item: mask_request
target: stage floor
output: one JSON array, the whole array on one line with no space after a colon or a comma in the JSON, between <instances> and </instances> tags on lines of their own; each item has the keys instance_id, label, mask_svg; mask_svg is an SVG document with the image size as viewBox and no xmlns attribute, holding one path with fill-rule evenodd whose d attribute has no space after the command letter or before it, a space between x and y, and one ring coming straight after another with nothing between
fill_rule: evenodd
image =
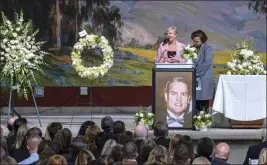
<instances>
[{"instance_id":1,"label":"stage floor","mask_svg":"<svg viewBox=\"0 0 267 165\"><path fill-rule=\"evenodd\" d=\"M230 129L214 128L210 128L207 132L203 132L192 130L169 130L169 135L170 137L175 134L190 135L193 140L195 141L204 136L212 138L216 142L220 141L224 141L231 145L231 156L228 163L235 164L240 164L244 161L247 149L249 145L255 144L260 142L262 129ZM87 120L91 120L100 126L101 120L105 115L92 115L74 116L73 121L71 116L58 116L60 115L55 116L45 115L47 116L42 115L41 117L42 127L40 127L39 122L37 116L24 116L28 121L28 125L31 127L39 127L42 131L44 135L46 127L49 123L56 121L62 123L64 128L69 128L72 132L75 137L82 123ZM135 127L133 115L119 114L121 115L110 115L114 121L119 120L124 122L127 130L131 130L133 131ZM1 116L1 127L4 128L4 133L7 135L8 131L6 127L7 116ZM153 137L153 132L152 129L149 133L149 137Z\"/></svg>"}]
</instances>

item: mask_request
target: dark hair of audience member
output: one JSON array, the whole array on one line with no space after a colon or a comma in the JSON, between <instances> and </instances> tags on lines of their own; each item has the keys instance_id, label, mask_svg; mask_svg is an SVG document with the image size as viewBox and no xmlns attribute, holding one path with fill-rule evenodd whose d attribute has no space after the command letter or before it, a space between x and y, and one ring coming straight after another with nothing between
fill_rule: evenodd
<instances>
[{"instance_id":1,"label":"dark hair of audience member","mask_svg":"<svg viewBox=\"0 0 267 165\"><path fill-rule=\"evenodd\" d=\"M83 123L80 128L78 134L79 135L80 135L84 136L89 125L90 126L94 125L96 124L92 121L87 121L83 122Z\"/></svg>"},{"instance_id":2,"label":"dark hair of audience member","mask_svg":"<svg viewBox=\"0 0 267 165\"><path fill-rule=\"evenodd\" d=\"M136 158L138 154L138 150L136 144L132 142L130 142L126 143L123 147L123 159L136 159Z\"/></svg>"},{"instance_id":3,"label":"dark hair of audience member","mask_svg":"<svg viewBox=\"0 0 267 165\"><path fill-rule=\"evenodd\" d=\"M45 148L41 153L37 153L39 154L39 159L36 164L39 165L48 165L47 162L48 164L48 159L54 155L56 155L56 153L50 148L49 147Z\"/></svg>"},{"instance_id":4,"label":"dark hair of audience member","mask_svg":"<svg viewBox=\"0 0 267 165\"><path fill-rule=\"evenodd\" d=\"M16 119L13 126L14 126L14 133L16 134L19 128L22 124L27 124L27 119L25 118L19 118L17 119Z\"/></svg>"},{"instance_id":5,"label":"dark hair of audience member","mask_svg":"<svg viewBox=\"0 0 267 165\"><path fill-rule=\"evenodd\" d=\"M87 165L93 160L95 160L95 158L93 154L87 149L83 149L77 156L75 163L75 165Z\"/></svg>"},{"instance_id":6,"label":"dark hair of audience member","mask_svg":"<svg viewBox=\"0 0 267 165\"><path fill-rule=\"evenodd\" d=\"M5 157L7 156L7 152L2 148L0 150L0 160ZM2 146L1 145L1 147L2 147Z\"/></svg>"},{"instance_id":7,"label":"dark hair of audience member","mask_svg":"<svg viewBox=\"0 0 267 165\"><path fill-rule=\"evenodd\" d=\"M30 128L26 134L26 137L28 137L34 134L36 134L40 136L42 139L42 133L41 129L40 129L36 127L32 127L34 128Z\"/></svg>"},{"instance_id":8,"label":"dark hair of audience member","mask_svg":"<svg viewBox=\"0 0 267 165\"><path fill-rule=\"evenodd\" d=\"M114 122L112 118L109 116L104 116L106 117L102 118L101 123L101 129L105 132L111 132L113 130L113 126Z\"/></svg>"},{"instance_id":9,"label":"dark hair of audience member","mask_svg":"<svg viewBox=\"0 0 267 165\"><path fill-rule=\"evenodd\" d=\"M96 148L97 148L96 143L95 145L95 141L98 135L101 131L99 126L95 125L89 125L86 131L85 135L85 139L87 144L86 148L91 151Z\"/></svg>"},{"instance_id":10,"label":"dark hair of audience member","mask_svg":"<svg viewBox=\"0 0 267 165\"><path fill-rule=\"evenodd\" d=\"M110 156L101 156L96 162L95 164L98 165L113 165L114 161Z\"/></svg>"},{"instance_id":11,"label":"dark hair of audience member","mask_svg":"<svg viewBox=\"0 0 267 165\"><path fill-rule=\"evenodd\" d=\"M209 160L211 160L211 156L213 152L214 145L215 145L213 140L211 138L207 137L203 137L199 139L197 145L197 154L198 158L200 156L202 156L208 159Z\"/></svg>"},{"instance_id":12,"label":"dark hair of audience member","mask_svg":"<svg viewBox=\"0 0 267 165\"><path fill-rule=\"evenodd\" d=\"M193 161L195 157L194 150L194 144L190 136L186 135L185 135L181 137L179 141L179 144L181 144L181 143L186 145L188 147L189 151L189 157L191 161Z\"/></svg>"},{"instance_id":13,"label":"dark hair of audience member","mask_svg":"<svg viewBox=\"0 0 267 165\"><path fill-rule=\"evenodd\" d=\"M175 134L175 136L174 134L170 141L168 155L169 159L173 156L173 152L174 152L176 146L178 146L180 139L180 138L183 136L179 134Z\"/></svg>"},{"instance_id":14,"label":"dark hair of audience member","mask_svg":"<svg viewBox=\"0 0 267 165\"><path fill-rule=\"evenodd\" d=\"M113 134L121 134L125 132L125 124L121 121L115 121L113 125Z\"/></svg>"},{"instance_id":15,"label":"dark hair of audience member","mask_svg":"<svg viewBox=\"0 0 267 165\"><path fill-rule=\"evenodd\" d=\"M21 124L17 131L16 138L14 146L16 149L22 148L25 144L26 146L26 135L29 129L27 125L28 124ZM18 120L17 118L16 122Z\"/></svg>"},{"instance_id":16,"label":"dark hair of audience member","mask_svg":"<svg viewBox=\"0 0 267 165\"><path fill-rule=\"evenodd\" d=\"M3 149L8 155L8 149L6 141L6 138L4 137L0 137L1 138L0 141L1 139L0 144L1 149Z\"/></svg>"},{"instance_id":17,"label":"dark hair of audience member","mask_svg":"<svg viewBox=\"0 0 267 165\"><path fill-rule=\"evenodd\" d=\"M157 137L163 137L168 136L168 126L162 121L157 121L154 125L154 136Z\"/></svg>"},{"instance_id":18,"label":"dark hair of audience member","mask_svg":"<svg viewBox=\"0 0 267 165\"><path fill-rule=\"evenodd\" d=\"M176 165L181 165L181 164L185 165L190 163L190 155L188 146L185 144L182 143L178 145L175 149L172 161L169 163Z\"/></svg>"},{"instance_id":19,"label":"dark hair of audience member","mask_svg":"<svg viewBox=\"0 0 267 165\"><path fill-rule=\"evenodd\" d=\"M144 140L141 145L141 149L139 154L137 158L138 165L139 164L144 164L148 159L150 153L156 145L157 144L153 141L155 140L149 139L145 140Z\"/></svg>"},{"instance_id":20,"label":"dark hair of audience member","mask_svg":"<svg viewBox=\"0 0 267 165\"><path fill-rule=\"evenodd\" d=\"M76 136L75 138L73 138L71 143L70 150L73 156L74 155L78 155L78 153L82 151L86 146L86 141L84 136L81 136L80 135Z\"/></svg>"},{"instance_id":21,"label":"dark hair of audience member","mask_svg":"<svg viewBox=\"0 0 267 165\"><path fill-rule=\"evenodd\" d=\"M67 161L66 160L63 156L59 155L55 155L51 156L48 160L47 165L67 165Z\"/></svg>"},{"instance_id":22,"label":"dark hair of audience member","mask_svg":"<svg viewBox=\"0 0 267 165\"><path fill-rule=\"evenodd\" d=\"M0 164L3 165L17 165L18 164L15 159L9 156L8 156L4 157L4 158L0 160Z\"/></svg>"},{"instance_id":23,"label":"dark hair of audience member","mask_svg":"<svg viewBox=\"0 0 267 165\"><path fill-rule=\"evenodd\" d=\"M145 164L146 165L155 164L166 165L167 163L168 158L167 153L167 149L163 146L159 145L159 146L154 147L152 151L151 151L149 155L148 160Z\"/></svg>"},{"instance_id":24,"label":"dark hair of audience member","mask_svg":"<svg viewBox=\"0 0 267 165\"><path fill-rule=\"evenodd\" d=\"M119 143L123 145L129 142L134 142L135 140L134 135L132 131L125 131L122 136L124 137L120 138L120 142Z\"/></svg>"},{"instance_id":25,"label":"dark hair of audience member","mask_svg":"<svg viewBox=\"0 0 267 165\"><path fill-rule=\"evenodd\" d=\"M117 145L119 144L116 145L113 147L110 155L114 161L114 162L118 162L123 160L123 146L121 145Z\"/></svg>"},{"instance_id":26,"label":"dark hair of audience member","mask_svg":"<svg viewBox=\"0 0 267 165\"><path fill-rule=\"evenodd\" d=\"M50 123L47 127L45 134L45 138L48 140L49 140L53 141L57 132L62 129L62 124L59 122L54 122Z\"/></svg>"},{"instance_id":27,"label":"dark hair of audience member","mask_svg":"<svg viewBox=\"0 0 267 165\"><path fill-rule=\"evenodd\" d=\"M63 128L63 129L58 131L55 136L54 141L56 148L56 153L59 154L68 154L69 152L72 139L72 135L71 131L67 128Z\"/></svg>"},{"instance_id":28,"label":"dark hair of audience member","mask_svg":"<svg viewBox=\"0 0 267 165\"><path fill-rule=\"evenodd\" d=\"M37 152L39 155L45 150L48 148L52 149L53 145L52 146L52 141L50 140L45 139L43 140L42 140L38 146L38 148Z\"/></svg>"}]
</instances>

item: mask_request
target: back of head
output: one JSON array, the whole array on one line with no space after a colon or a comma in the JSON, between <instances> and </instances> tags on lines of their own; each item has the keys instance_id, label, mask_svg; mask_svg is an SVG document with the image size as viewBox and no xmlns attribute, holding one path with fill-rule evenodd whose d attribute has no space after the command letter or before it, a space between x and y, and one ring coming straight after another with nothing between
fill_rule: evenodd
<instances>
[{"instance_id":1,"label":"back of head","mask_svg":"<svg viewBox=\"0 0 267 165\"><path fill-rule=\"evenodd\" d=\"M132 142L129 142L125 144L123 148L123 158L126 159L136 159L138 152L138 150L136 144Z\"/></svg>"},{"instance_id":2,"label":"back of head","mask_svg":"<svg viewBox=\"0 0 267 165\"><path fill-rule=\"evenodd\" d=\"M122 161L123 155L123 146L121 145L116 145L112 148L111 155L109 155L113 158L114 162L117 162Z\"/></svg>"},{"instance_id":3,"label":"back of head","mask_svg":"<svg viewBox=\"0 0 267 165\"><path fill-rule=\"evenodd\" d=\"M4 157L4 158L0 160L0 164L3 165L16 165L17 163L15 159L9 156L8 156Z\"/></svg>"},{"instance_id":4,"label":"back of head","mask_svg":"<svg viewBox=\"0 0 267 165\"><path fill-rule=\"evenodd\" d=\"M52 122L52 124L51 122L47 128L47 133L50 138L47 140L53 140L57 132L62 129L62 124L59 122Z\"/></svg>"},{"instance_id":5,"label":"back of head","mask_svg":"<svg viewBox=\"0 0 267 165\"><path fill-rule=\"evenodd\" d=\"M110 139L106 141L103 147L101 154L101 156L109 156L111 154L113 147L117 145L117 142L115 140L111 139Z\"/></svg>"},{"instance_id":6,"label":"back of head","mask_svg":"<svg viewBox=\"0 0 267 165\"><path fill-rule=\"evenodd\" d=\"M176 164L188 164L190 159L190 155L188 146L185 144L182 143L178 145L175 149L173 157L173 163Z\"/></svg>"},{"instance_id":7,"label":"back of head","mask_svg":"<svg viewBox=\"0 0 267 165\"><path fill-rule=\"evenodd\" d=\"M63 128L63 129L58 131L55 136L54 140L54 144L55 143L57 148L56 151L57 154L65 154L69 152L70 146L72 139L72 135L71 131L67 128Z\"/></svg>"},{"instance_id":8,"label":"back of head","mask_svg":"<svg viewBox=\"0 0 267 165\"><path fill-rule=\"evenodd\" d=\"M50 157L47 164L52 165L66 165L67 163L66 159L62 156L60 155L52 155L54 156Z\"/></svg>"},{"instance_id":9,"label":"back of head","mask_svg":"<svg viewBox=\"0 0 267 165\"><path fill-rule=\"evenodd\" d=\"M41 129L40 129L36 127L32 127L34 128L30 128L27 133L26 136L28 137L34 134L36 134L40 136L41 137L42 137L42 133Z\"/></svg>"},{"instance_id":10,"label":"back of head","mask_svg":"<svg viewBox=\"0 0 267 165\"><path fill-rule=\"evenodd\" d=\"M101 123L101 127L104 132L111 132L113 130L113 126L114 122L113 119L109 116L104 116L106 117L102 118Z\"/></svg>"},{"instance_id":11,"label":"back of head","mask_svg":"<svg viewBox=\"0 0 267 165\"><path fill-rule=\"evenodd\" d=\"M73 137L71 144L70 148L71 148L72 155L76 155L83 150L86 146L86 141L84 137L85 136L78 136L74 138Z\"/></svg>"},{"instance_id":12,"label":"back of head","mask_svg":"<svg viewBox=\"0 0 267 165\"><path fill-rule=\"evenodd\" d=\"M119 144L122 144L123 145L129 142L134 142L135 141L133 132L129 131L125 131L127 132L124 132L122 136L119 140Z\"/></svg>"},{"instance_id":13,"label":"back of head","mask_svg":"<svg viewBox=\"0 0 267 165\"><path fill-rule=\"evenodd\" d=\"M42 139L39 135L35 134L33 134L28 137L27 138L27 145L29 149L29 151L33 151L33 150L37 152L38 148L38 146L42 140Z\"/></svg>"},{"instance_id":14,"label":"back of head","mask_svg":"<svg viewBox=\"0 0 267 165\"><path fill-rule=\"evenodd\" d=\"M138 158L139 163L143 163L141 162L145 163L147 160L151 151L153 150L153 148L157 146L154 140L150 139L146 139L148 140L144 140L141 144L141 148Z\"/></svg>"},{"instance_id":15,"label":"back of head","mask_svg":"<svg viewBox=\"0 0 267 165\"><path fill-rule=\"evenodd\" d=\"M175 147L179 145L178 144L180 140L182 137L183 136L179 134L175 134L171 139L170 141L169 148L169 153L172 154L173 154ZM171 156L170 154L169 156Z\"/></svg>"},{"instance_id":16,"label":"back of head","mask_svg":"<svg viewBox=\"0 0 267 165\"><path fill-rule=\"evenodd\" d=\"M95 143L95 139L96 139L98 135L101 131L99 127L100 126L95 125L92 125L88 126L88 127L85 134L85 138L87 143Z\"/></svg>"},{"instance_id":17,"label":"back of head","mask_svg":"<svg viewBox=\"0 0 267 165\"><path fill-rule=\"evenodd\" d=\"M210 165L211 164L209 160L205 157L200 156L200 157L195 158L193 162L192 161L192 165Z\"/></svg>"},{"instance_id":18,"label":"back of head","mask_svg":"<svg viewBox=\"0 0 267 165\"><path fill-rule=\"evenodd\" d=\"M25 124L21 124L18 129L17 131L15 143L15 148L21 148L25 143L25 138L28 131L28 126ZM16 121L19 120L18 118Z\"/></svg>"},{"instance_id":19,"label":"back of head","mask_svg":"<svg viewBox=\"0 0 267 165\"><path fill-rule=\"evenodd\" d=\"M84 165L82 164L86 165L89 164L90 161L95 160L95 158L93 154L87 149L83 149L77 156L75 163L75 165Z\"/></svg>"},{"instance_id":20,"label":"back of head","mask_svg":"<svg viewBox=\"0 0 267 165\"><path fill-rule=\"evenodd\" d=\"M19 127L23 124L27 124L27 119L25 118L19 118L15 120L14 125L14 132L17 133Z\"/></svg>"},{"instance_id":21,"label":"back of head","mask_svg":"<svg viewBox=\"0 0 267 165\"><path fill-rule=\"evenodd\" d=\"M125 132L125 124L121 121L115 121L113 125L113 133L116 134L121 134Z\"/></svg>"},{"instance_id":22,"label":"back of head","mask_svg":"<svg viewBox=\"0 0 267 165\"><path fill-rule=\"evenodd\" d=\"M96 124L92 121L85 121L81 126L79 131L78 134L79 135L80 135L84 136L89 125L90 126L94 125Z\"/></svg>"},{"instance_id":23,"label":"back of head","mask_svg":"<svg viewBox=\"0 0 267 165\"><path fill-rule=\"evenodd\" d=\"M45 139L43 140L42 140L38 146L38 150L37 153L40 154L45 150L49 149L48 148L52 149L53 145L52 147L52 141L50 140Z\"/></svg>"},{"instance_id":24,"label":"back of head","mask_svg":"<svg viewBox=\"0 0 267 165\"><path fill-rule=\"evenodd\" d=\"M102 156L94 163L97 165L113 165L114 164L114 160L109 156Z\"/></svg>"},{"instance_id":25,"label":"back of head","mask_svg":"<svg viewBox=\"0 0 267 165\"><path fill-rule=\"evenodd\" d=\"M258 161L258 164L263 164L267 163L267 148L263 148L260 153Z\"/></svg>"},{"instance_id":26,"label":"back of head","mask_svg":"<svg viewBox=\"0 0 267 165\"><path fill-rule=\"evenodd\" d=\"M215 158L219 158L223 159L228 160L228 159L230 152L230 147L227 143L221 142L222 143L218 143L214 149L214 156Z\"/></svg>"},{"instance_id":27,"label":"back of head","mask_svg":"<svg viewBox=\"0 0 267 165\"><path fill-rule=\"evenodd\" d=\"M179 141L179 144L184 144L188 147L189 151L189 156L191 160L193 160L195 156L194 151L194 144L190 136L186 135L185 135L181 137Z\"/></svg>"},{"instance_id":28,"label":"back of head","mask_svg":"<svg viewBox=\"0 0 267 165\"><path fill-rule=\"evenodd\" d=\"M138 124L135 129L134 136L135 134L135 138L139 138L146 139L148 136L148 129L146 128L144 124Z\"/></svg>"},{"instance_id":29,"label":"back of head","mask_svg":"<svg viewBox=\"0 0 267 165\"><path fill-rule=\"evenodd\" d=\"M152 151L151 151L147 162L145 163L148 164L156 163L159 164L167 164L167 152L166 148L160 145L155 147L154 147Z\"/></svg>"},{"instance_id":30,"label":"back of head","mask_svg":"<svg viewBox=\"0 0 267 165\"><path fill-rule=\"evenodd\" d=\"M167 136L168 134L168 126L162 121L157 121L154 125L154 136L158 137L163 136Z\"/></svg>"},{"instance_id":31,"label":"back of head","mask_svg":"<svg viewBox=\"0 0 267 165\"><path fill-rule=\"evenodd\" d=\"M14 129L14 123L16 119L17 121L18 117L16 116L14 116L10 118L7 122L7 127L9 131L13 131Z\"/></svg>"},{"instance_id":32,"label":"back of head","mask_svg":"<svg viewBox=\"0 0 267 165\"><path fill-rule=\"evenodd\" d=\"M202 137L204 138L200 138L198 141L197 148L197 152L198 156L202 156L207 158L211 158L210 157L212 154L214 146L214 143L212 139L208 137Z\"/></svg>"}]
</instances>

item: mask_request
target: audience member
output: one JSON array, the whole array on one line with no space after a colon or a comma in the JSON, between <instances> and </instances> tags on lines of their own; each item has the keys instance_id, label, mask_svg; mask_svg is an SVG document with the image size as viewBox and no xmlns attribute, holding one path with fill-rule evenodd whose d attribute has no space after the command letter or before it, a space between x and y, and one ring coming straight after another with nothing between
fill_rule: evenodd
<instances>
[{"instance_id":1,"label":"audience member","mask_svg":"<svg viewBox=\"0 0 267 165\"><path fill-rule=\"evenodd\" d=\"M0 159L1 159L7 156L7 152L2 148L0 148Z\"/></svg>"},{"instance_id":2,"label":"audience member","mask_svg":"<svg viewBox=\"0 0 267 165\"><path fill-rule=\"evenodd\" d=\"M212 139L208 137L203 137L199 139L197 145L197 156L195 157L201 157L201 156L206 158L210 161L211 161L214 145L214 143Z\"/></svg>"},{"instance_id":3,"label":"audience member","mask_svg":"<svg viewBox=\"0 0 267 165\"><path fill-rule=\"evenodd\" d=\"M1 139L0 138L1 142L0 140L0 146L6 153L8 156L8 150L7 146L6 139L5 137L0 137Z\"/></svg>"},{"instance_id":4,"label":"audience member","mask_svg":"<svg viewBox=\"0 0 267 165\"><path fill-rule=\"evenodd\" d=\"M228 165L227 161L229 157L230 152L230 148L228 144L223 142L218 144L217 144L214 149L213 153L213 157L211 163L213 165Z\"/></svg>"},{"instance_id":5,"label":"audience member","mask_svg":"<svg viewBox=\"0 0 267 165\"><path fill-rule=\"evenodd\" d=\"M93 161L94 159L95 161L95 158L93 154L87 149L83 149L77 156L77 158L75 162L75 165L89 165L89 163Z\"/></svg>"},{"instance_id":6,"label":"audience member","mask_svg":"<svg viewBox=\"0 0 267 165\"><path fill-rule=\"evenodd\" d=\"M195 158L193 162L192 161L192 165L211 165L210 161L205 157L202 156L198 156L200 157Z\"/></svg>"},{"instance_id":7,"label":"audience member","mask_svg":"<svg viewBox=\"0 0 267 165\"><path fill-rule=\"evenodd\" d=\"M263 148L267 148L267 142L266 135L267 131L266 133L266 128L264 128L262 132L262 140L263 142L259 144L257 144L250 146L249 147L247 151L246 157L244 162L243 165L249 165L249 159L258 159L259 157L259 155L261 151Z\"/></svg>"},{"instance_id":8,"label":"audience member","mask_svg":"<svg viewBox=\"0 0 267 165\"><path fill-rule=\"evenodd\" d=\"M73 138L72 143L71 141L70 152L70 158L66 158L66 159L69 165L70 164L74 164L77 156L86 146L86 141L84 137L85 136L82 136L78 135L77 137Z\"/></svg>"},{"instance_id":9,"label":"audience member","mask_svg":"<svg viewBox=\"0 0 267 165\"><path fill-rule=\"evenodd\" d=\"M151 139L148 139L144 141L141 145L141 149L139 154L137 158L137 161L139 165L143 165L148 159L150 153L156 145L155 141Z\"/></svg>"},{"instance_id":10,"label":"audience member","mask_svg":"<svg viewBox=\"0 0 267 165\"><path fill-rule=\"evenodd\" d=\"M54 139L57 132L62 129L62 124L59 122L53 122L49 124L48 125L46 129L45 135L45 139L50 140L53 142Z\"/></svg>"},{"instance_id":11,"label":"audience member","mask_svg":"<svg viewBox=\"0 0 267 165\"><path fill-rule=\"evenodd\" d=\"M189 157L192 162L195 158L194 148L194 144L190 136L186 135L185 135L181 137L178 143L181 144L183 144L187 145L187 146L189 150ZM190 163L192 163L191 161Z\"/></svg>"},{"instance_id":12,"label":"audience member","mask_svg":"<svg viewBox=\"0 0 267 165\"><path fill-rule=\"evenodd\" d=\"M47 165L48 160L51 156L55 155L55 153L50 146L52 146L52 142L50 140L46 140L46 139L44 140L39 144L37 154L38 152L39 158L39 159L37 163L35 164L40 165Z\"/></svg>"},{"instance_id":13,"label":"audience member","mask_svg":"<svg viewBox=\"0 0 267 165\"><path fill-rule=\"evenodd\" d=\"M168 127L164 122L160 121L159 121L155 123L154 126L154 134L155 138L154 141L155 141L157 145L161 145L168 149L169 147L170 139L168 139Z\"/></svg>"},{"instance_id":14,"label":"audience member","mask_svg":"<svg viewBox=\"0 0 267 165\"><path fill-rule=\"evenodd\" d=\"M132 142L128 142L128 143L124 145L123 150L123 159L122 163L125 164L137 165L137 161L136 160L138 154L137 145L136 147L135 143Z\"/></svg>"},{"instance_id":15,"label":"audience member","mask_svg":"<svg viewBox=\"0 0 267 165\"><path fill-rule=\"evenodd\" d=\"M17 163L15 159L9 156L8 156L4 157L4 158L0 160L0 164L3 165L17 165Z\"/></svg>"},{"instance_id":16,"label":"audience member","mask_svg":"<svg viewBox=\"0 0 267 165\"><path fill-rule=\"evenodd\" d=\"M90 126L94 125L96 124L92 121L85 121L81 126L79 131L78 134L79 135L84 136L89 125Z\"/></svg>"},{"instance_id":17,"label":"audience member","mask_svg":"<svg viewBox=\"0 0 267 165\"><path fill-rule=\"evenodd\" d=\"M186 144L180 143L175 149L174 153L173 158L170 163L170 164L177 165L189 165L191 160L190 159L190 155L189 148Z\"/></svg>"},{"instance_id":18,"label":"audience member","mask_svg":"<svg viewBox=\"0 0 267 165\"><path fill-rule=\"evenodd\" d=\"M67 156L65 155L69 154L70 147L72 139L72 135L71 131L67 128L62 128L64 129L59 130L56 134L54 138L54 143L56 148L55 150L56 154L62 155L63 156Z\"/></svg>"},{"instance_id":19,"label":"audience member","mask_svg":"<svg viewBox=\"0 0 267 165\"><path fill-rule=\"evenodd\" d=\"M87 129L85 135L85 139L87 144L86 148L93 153L96 159L98 159L100 157L102 148L98 148L95 143L95 141L97 137L101 130L100 129L97 125L89 125Z\"/></svg>"},{"instance_id":20,"label":"audience member","mask_svg":"<svg viewBox=\"0 0 267 165\"><path fill-rule=\"evenodd\" d=\"M111 139L107 141L106 142L102 150L101 155L102 156L110 156L112 151L113 147L117 145L117 142L115 140Z\"/></svg>"},{"instance_id":21,"label":"audience member","mask_svg":"<svg viewBox=\"0 0 267 165\"><path fill-rule=\"evenodd\" d=\"M121 121L115 121L113 125L113 132L112 139L115 140L118 144L122 144L119 142L122 140L120 139L124 137L122 135L125 131L125 124Z\"/></svg>"},{"instance_id":22,"label":"audience member","mask_svg":"<svg viewBox=\"0 0 267 165\"><path fill-rule=\"evenodd\" d=\"M33 127L29 129L26 134L26 137L28 137L34 134L40 135L38 136L42 138L42 133L41 129L36 127Z\"/></svg>"},{"instance_id":23,"label":"audience member","mask_svg":"<svg viewBox=\"0 0 267 165\"><path fill-rule=\"evenodd\" d=\"M67 161L66 160L63 156L59 155L55 155L51 156L48 160L48 161L47 165L67 165Z\"/></svg>"},{"instance_id":24,"label":"audience member","mask_svg":"<svg viewBox=\"0 0 267 165\"><path fill-rule=\"evenodd\" d=\"M114 161L115 162L119 162L123 160L123 146L118 144L113 147L110 155L111 157Z\"/></svg>"},{"instance_id":25,"label":"audience member","mask_svg":"<svg viewBox=\"0 0 267 165\"><path fill-rule=\"evenodd\" d=\"M148 160L145 164L146 165L152 165L150 164L157 165L155 164L160 165L167 165L168 156L167 155L167 151L165 147L160 145L155 147L154 147L152 151L151 151L149 155Z\"/></svg>"},{"instance_id":26,"label":"audience member","mask_svg":"<svg viewBox=\"0 0 267 165\"><path fill-rule=\"evenodd\" d=\"M38 161L39 159L39 154L37 153L38 149L38 146L42 140L42 139L39 135L35 134L30 135L27 139L27 147L29 151L30 155L31 156L26 159L18 163L19 164L25 165L27 164L31 164Z\"/></svg>"},{"instance_id":27,"label":"audience member","mask_svg":"<svg viewBox=\"0 0 267 165\"><path fill-rule=\"evenodd\" d=\"M101 156L95 163L95 165L113 165L114 163L113 159L109 156Z\"/></svg>"},{"instance_id":28,"label":"audience member","mask_svg":"<svg viewBox=\"0 0 267 165\"><path fill-rule=\"evenodd\" d=\"M113 132L112 134L113 129L113 125L114 123L113 119L109 116L104 116L106 117L102 118L101 123L101 129L104 131L99 133L97 138L96 139L96 144L98 147L99 148L103 148L104 145L106 141L112 138Z\"/></svg>"},{"instance_id":29,"label":"audience member","mask_svg":"<svg viewBox=\"0 0 267 165\"><path fill-rule=\"evenodd\" d=\"M263 148L265 149L261 149L263 150L261 151L259 156L258 163L259 165L267 163L267 148Z\"/></svg>"},{"instance_id":30,"label":"audience member","mask_svg":"<svg viewBox=\"0 0 267 165\"><path fill-rule=\"evenodd\" d=\"M132 131L125 131L122 135L123 138L120 138L120 140L119 144L124 145L129 142L135 142L134 135Z\"/></svg>"},{"instance_id":31,"label":"audience member","mask_svg":"<svg viewBox=\"0 0 267 165\"><path fill-rule=\"evenodd\" d=\"M175 151L176 146L178 146L180 139L182 136L183 135L177 134L176 134L171 138L169 146L168 156L169 162L171 160L174 154L174 149Z\"/></svg>"},{"instance_id":32,"label":"audience member","mask_svg":"<svg viewBox=\"0 0 267 165\"><path fill-rule=\"evenodd\" d=\"M135 143L138 149L138 153L140 152L141 148L141 143L148 138L148 130L144 124L138 124L135 129L134 134L135 139Z\"/></svg>"},{"instance_id":33,"label":"audience member","mask_svg":"<svg viewBox=\"0 0 267 165\"><path fill-rule=\"evenodd\" d=\"M18 117L16 116L14 116L10 118L7 122L7 127L9 131L9 132L7 136L8 137L16 135L15 134L14 127L14 123L17 118L18 120Z\"/></svg>"}]
</instances>

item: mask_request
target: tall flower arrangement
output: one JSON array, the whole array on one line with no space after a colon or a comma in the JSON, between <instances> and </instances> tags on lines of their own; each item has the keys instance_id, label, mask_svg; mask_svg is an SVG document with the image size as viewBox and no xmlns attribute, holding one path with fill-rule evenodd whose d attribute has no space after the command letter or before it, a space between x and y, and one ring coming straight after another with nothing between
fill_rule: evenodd
<instances>
[{"instance_id":1,"label":"tall flower arrangement","mask_svg":"<svg viewBox=\"0 0 267 165\"><path fill-rule=\"evenodd\" d=\"M38 85L37 80L35 74L37 71L41 71L41 66L45 64L43 57L48 53L41 51L41 45L45 42L36 42L34 37L38 34L38 30L34 31L32 21L24 22L23 15L22 11L20 14L15 13L16 17L14 23L7 19L2 11L2 18L3 22L0 26L0 58L2 67L0 69L0 80L2 83L9 84L11 88L13 86L17 86L17 92L19 96L24 96L27 100L29 91L32 91L32 85Z\"/></svg>"},{"instance_id":2,"label":"tall flower arrangement","mask_svg":"<svg viewBox=\"0 0 267 165\"><path fill-rule=\"evenodd\" d=\"M230 70L226 73L229 75L259 75L266 74L266 72L264 69L264 64L262 63L259 55L256 55L252 49L252 44L253 42L248 40L242 39L236 43L236 48L234 52L231 56L231 62L230 60L227 64L227 66Z\"/></svg>"}]
</instances>

